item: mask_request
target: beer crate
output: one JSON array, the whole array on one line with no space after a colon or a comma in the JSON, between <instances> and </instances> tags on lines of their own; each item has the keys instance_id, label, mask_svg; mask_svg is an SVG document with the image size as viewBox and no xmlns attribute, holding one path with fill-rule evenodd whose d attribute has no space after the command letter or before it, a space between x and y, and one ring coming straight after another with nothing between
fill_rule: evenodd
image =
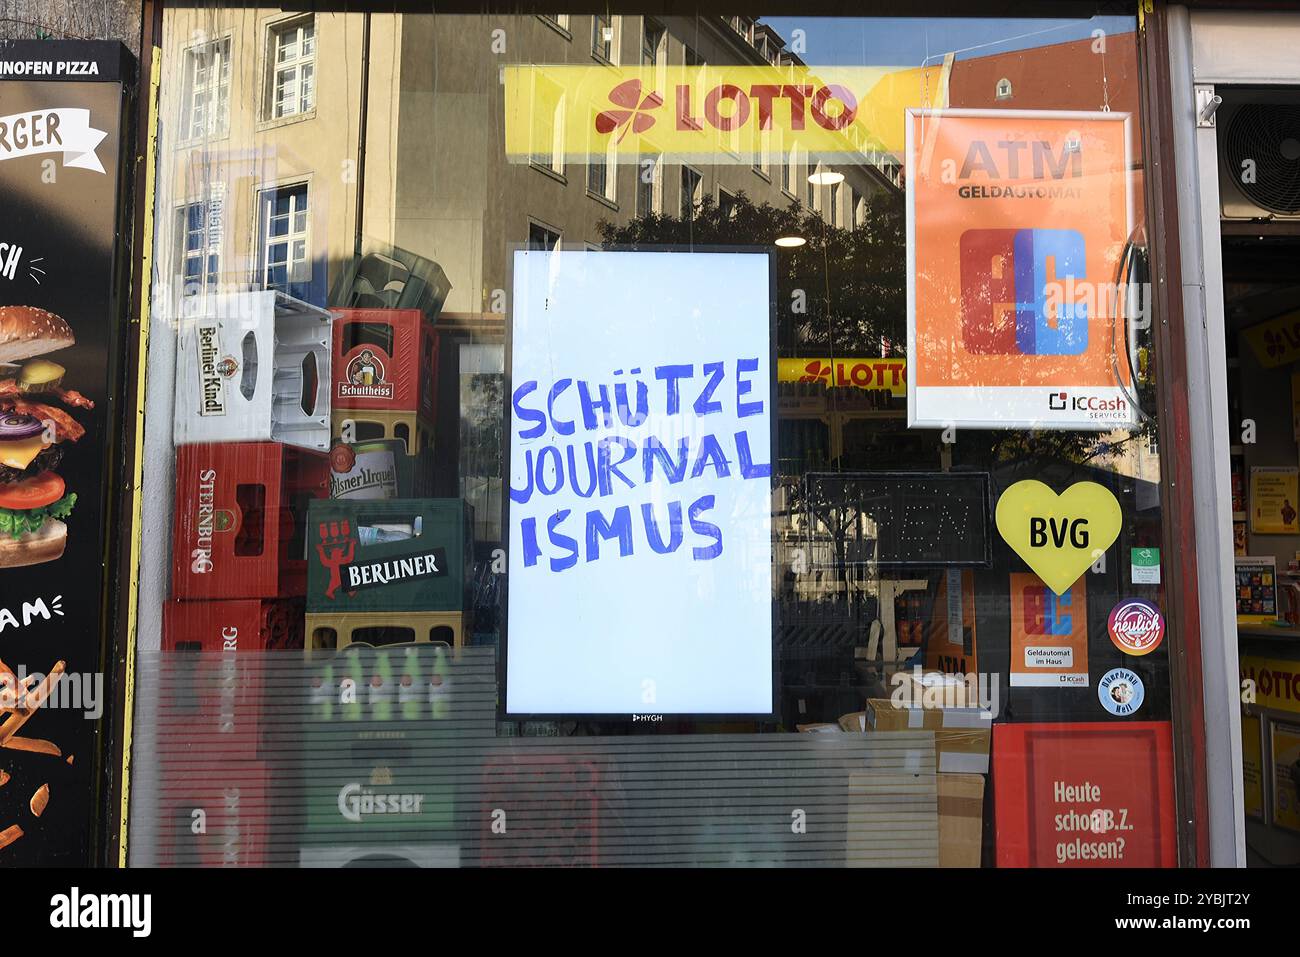
<instances>
[{"instance_id":1,"label":"beer crate","mask_svg":"<svg viewBox=\"0 0 1300 957\"><path fill-rule=\"evenodd\" d=\"M412 413L427 421L435 420L437 369L439 341L432 321L418 309L372 309L338 309L333 327L332 404L334 409Z\"/></svg>"},{"instance_id":2,"label":"beer crate","mask_svg":"<svg viewBox=\"0 0 1300 957\"><path fill-rule=\"evenodd\" d=\"M181 446L177 451L175 512L174 516L172 594L177 599L221 600L301 596L306 586L307 502L327 496L329 489L329 466L327 456L273 442Z\"/></svg>"},{"instance_id":3,"label":"beer crate","mask_svg":"<svg viewBox=\"0 0 1300 957\"><path fill-rule=\"evenodd\" d=\"M331 313L273 290L207 296L188 306L178 323L173 433L175 444L227 442L274 441L321 451L328 449L331 429L330 400Z\"/></svg>"},{"instance_id":4,"label":"beer crate","mask_svg":"<svg viewBox=\"0 0 1300 957\"><path fill-rule=\"evenodd\" d=\"M601 778L598 764L581 755L539 753L531 748L489 757L483 763L480 804L480 866L545 866L599 866ZM493 834L494 808L513 808L506 834Z\"/></svg>"},{"instance_id":5,"label":"beer crate","mask_svg":"<svg viewBox=\"0 0 1300 957\"><path fill-rule=\"evenodd\" d=\"M335 409L333 413L333 430L336 437L345 443L358 443L388 440L397 440L403 443L408 456L416 456L432 451L434 438L432 421L413 411L402 411Z\"/></svg>"},{"instance_id":6,"label":"beer crate","mask_svg":"<svg viewBox=\"0 0 1300 957\"><path fill-rule=\"evenodd\" d=\"M307 612L305 634L308 657L324 652L343 649L353 644L378 646L413 642L442 644L457 649L465 644L465 614L461 612L413 612L372 611L347 613L332 612L320 613Z\"/></svg>"},{"instance_id":7,"label":"beer crate","mask_svg":"<svg viewBox=\"0 0 1300 957\"><path fill-rule=\"evenodd\" d=\"M291 723L302 698L298 682L301 671L300 655L289 653L303 647L303 600L249 600L194 602L171 601L164 606L158 725L158 736L164 750L186 752L196 756L254 757L262 752L269 729L277 723Z\"/></svg>"},{"instance_id":8,"label":"beer crate","mask_svg":"<svg viewBox=\"0 0 1300 957\"><path fill-rule=\"evenodd\" d=\"M434 832L450 830L455 824L457 763L463 760L463 739L442 722L361 721L352 723L317 723L304 726L301 755L306 803L303 845L350 845L377 840L397 842L405 840L428 841Z\"/></svg>"},{"instance_id":9,"label":"beer crate","mask_svg":"<svg viewBox=\"0 0 1300 957\"><path fill-rule=\"evenodd\" d=\"M337 653L318 654L305 664L308 688L304 721L380 722L442 721L451 718L453 653L444 643L423 642L376 647L355 643Z\"/></svg>"},{"instance_id":10,"label":"beer crate","mask_svg":"<svg viewBox=\"0 0 1300 957\"><path fill-rule=\"evenodd\" d=\"M309 504L307 612L334 615L362 612L463 612L468 606L472 553L472 511L463 500L426 498L364 501L344 500L316 500Z\"/></svg>"},{"instance_id":11,"label":"beer crate","mask_svg":"<svg viewBox=\"0 0 1300 957\"><path fill-rule=\"evenodd\" d=\"M162 765L164 786L158 789L158 810L155 825L158 829L158 865L162 867L266 867L269 862L269 850L272 845L272 802L269 792L271 776L263 763L255 761L224 761L208 765L188 763L185 767Z\"/></svg>"}]
</instances>

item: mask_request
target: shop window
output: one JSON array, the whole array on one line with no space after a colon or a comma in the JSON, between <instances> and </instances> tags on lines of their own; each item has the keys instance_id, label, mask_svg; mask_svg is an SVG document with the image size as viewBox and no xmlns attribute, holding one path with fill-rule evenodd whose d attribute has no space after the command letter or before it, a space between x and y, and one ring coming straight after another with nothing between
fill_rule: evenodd
<instances>
[{"instance_id":1,"label":"shop window","mask_svg":"<svg viewBox=\"0 0 1300 957\"><path fill-rule=\"evenodd\" d=\"M181 119L181 126L185 139L216 138L226 135L229 126L231 59L231 42L228 37L189 48L184 55L185 89Z\"/></svg>"},{"instance_id":2,"label":"shop window","mask_svg":"<svg viewBox=\"0 0 1300 957\"><path fill-rule=\"evenodd\" d=\"M280 290L299 298L306 298L311 278L310 241L310 215L307 184L299 184L263 190L259 194L259 216L258 285L263 288Z\"/></svg>"},{"instance_id":3,"label":"shop window","mask_svg":"<svg viewBox=\"0 0 1300 957\"><path fill-rule=\"evenodd\" d=\"M1160 642L1145 606L1165 599L1156 563L1162 536L1160 434L1149 420L1111 418L1127 356L1133 396L1154 417L1157 316L1115 323L1107 297L1084 301L1083 277L1113 293L1124 239L1142 225L1143 143L1135 16L1076 19L1045 35L1021 18L725 16L692 11L455 14L372 11L371 81L363 98L359 13L278 14L240 48L246 11L164 5L164 48L182 52L164 66L156 215L167 230L157 284L181 282L187 313L211 319L207 291L238 277L239 321L183 324L157 309L150 334L175 339L177 360L149 363L151 397L203 396L202 426L226 429L211 482L165 415L147 421L143 527L172 533L141 538L141 650L136 723L158 733L133 752L131 863L349 863L395 858L466 865L994 865L1038 841L1033 864L1114 847L1120 838L1091 830L1109 809L1128 814L1126 863L1165 863L1177 829L1157 797L1164 779L1142 743L1172 741L1168 652L1176 636L1135 656L1115 636ZM773 97L770 129L758 130L756 96L738 133L710 119L707 92L761 74L788 84L842 82L858 96L857 123L833 132L807 94L799 125L789 96ZM198 652L170 666L192 689L167 709L168 656L216 633L238 625L241 661L285 669L259 684L242 757L223 729L243 720ZM225 847L220 808L184 848L155 826L236 778L261 789L272 831ZM1039 162L1052 198L999 196L991 166L1015 161L1025 181ZM380 818L348 802L353 789L423 797L421 813ZM967 681L977 683L962 705L908 708L891 697ZM1066 827L1017 825L1006 812L1017 797L1078 819ZM677 83L694 83L699 140L675 126ZM908 111L935 107L940 82L954 111L906 138ZM980 166L966 195L921 170L959 172L968 154ZM1005 497L1036 524L1019 539L998 527ZM1240 483L1293 448L1243 451ZM996 78L1013 71L1024 112L994 98ZM1089 782L1105 796L1065 800L1053 790ZM494 834L484 808L510 808L508 833ZM1092 49L1095 29L1107 33L1105 72ZM329 92L315 90L315 67L329 65ZM792 829L791 809L807 810L807 835ZM1004 421L1010 402L1025 402L1025 421ZM220 152L200 140L226 128ZM1086 358L1088 376L1059 378Z\"/></svg>"},{"instance_id":4,"label":"shop window","mask_svg":"<svg viewBox=\"0 0 1300 957\"><path fill-rule=\"evenodd\" d=\"M269 32L268 53L268 92L267 115L271 120L308 114L315 109L316 25L314 18L309 17L274 25Z\"/></svg>"}]
</instances>

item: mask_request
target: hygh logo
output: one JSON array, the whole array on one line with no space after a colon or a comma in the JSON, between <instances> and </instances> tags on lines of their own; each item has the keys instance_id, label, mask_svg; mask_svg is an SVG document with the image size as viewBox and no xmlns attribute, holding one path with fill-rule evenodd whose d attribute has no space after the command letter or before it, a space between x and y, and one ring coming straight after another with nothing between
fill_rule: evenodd
<instances>
[{"instance_id":1,"label":"hygh logo","mask_svg":"<svg viewBox=\"0 0 1300 957\"><path fill-rule=\"evenodd\" d=\"M967 351L974 354L1075 355L1085 353L1088 343L1088 311L1086 302L1060 304L1051 297L1051 287L1062 282L1083 281L1086 266L1084 237L1077 230L1027 229L969 229L960 237L960 269L962 340Z\"/></svg>"}]
</instances>

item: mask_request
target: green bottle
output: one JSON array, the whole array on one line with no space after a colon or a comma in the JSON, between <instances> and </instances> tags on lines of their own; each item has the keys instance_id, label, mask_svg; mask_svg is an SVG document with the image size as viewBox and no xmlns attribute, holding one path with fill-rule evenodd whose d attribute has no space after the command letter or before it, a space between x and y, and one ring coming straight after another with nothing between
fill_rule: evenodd
<instances>
[{"instance_id":1,"label":"green bottle","mask_svg":"<svg viewBox=\"0 0 1300 957\"><path fill-rule=\"evenodd\" d=\"M450 666L444 645L439 644L434 647L435 660L428 688L429 703L431 707L431 711L433 719L444 719L449 716L450 710L448 697L450 689L449 675L450 671Z\"/></svg>"},{"instance_id":2,"label":"green bottle","mask_svg":"<svg viewBox=\"0 0 1300 957\"><path fill-rule=\"evenodd\" d=\"M364 677L359 649L353 648L344 652L346 663L346 672L340 681L339 690L342 716L346 720L360 720L362 716L361 697Z\"/></svg>"},{"instance_id":3,"label":"green bottle","mask_svg":"<svg viewBox=\"0 0 1300 957\"><path fill-rule=\"evenodd\" d=\"M395 683L389 655L387 651L378 651L375 656L375 665L369 681L368 698L372 719L382 721L392 721L394 713L393 704L395 694Z\"/></svg>"},{"instance_id":4,"label":"green bottle","mask_svg":"<svg viewBox=\"0 0 1300 957\"><path fill-rule=\"evenodd\" d=\"M334 678L334 673L332 665L325 665L321 672L313 676L310 699L310 703L315 711L315 715L318 720L328 721L333 719L333 706L337 688Z\"/></svg>"},{"instance_id":5,"label":"green bottle","mask_svg":"<svg viewBox=\"0 0 1300 957\"><path fill-rule=\"evenodd\" d=\"M400 709L402 718L406 720L417 720L421 717L419 652L416 647L410 646L404 649L404 666L397 690Z\"/></svg>"}]
</instances>

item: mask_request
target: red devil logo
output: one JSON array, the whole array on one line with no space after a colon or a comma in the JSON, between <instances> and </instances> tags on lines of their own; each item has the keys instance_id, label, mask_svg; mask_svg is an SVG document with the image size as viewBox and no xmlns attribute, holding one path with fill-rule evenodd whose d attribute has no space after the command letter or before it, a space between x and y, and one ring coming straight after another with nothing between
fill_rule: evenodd
<instances>
[{"instance_id":1,"label":"red devil logo","mask_svg":"<svg viewBox=\"0 0 1300 957\"><path fill-rule=\"evenodd\" d=\"M319 558L323 566L329 569L330 575L329 583L325 593L328 598L333 599L341 585L340 568L353 560L356 542L351 536L349 522L345 520L340 522L322 522L319 526L320 541L316 547Z\"/></svg>"}]
</instances>

